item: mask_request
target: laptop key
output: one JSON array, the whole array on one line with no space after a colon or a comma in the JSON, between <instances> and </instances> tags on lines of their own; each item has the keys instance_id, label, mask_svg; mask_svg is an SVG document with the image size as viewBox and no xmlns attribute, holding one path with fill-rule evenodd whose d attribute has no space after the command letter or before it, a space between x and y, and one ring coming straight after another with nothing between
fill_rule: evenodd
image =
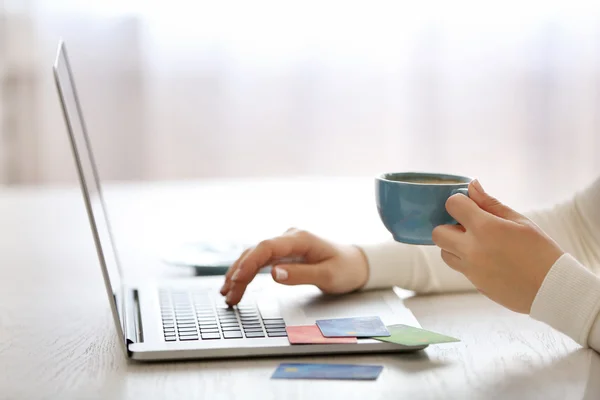
<instances>
[{"instance_id":1,"label":"laptop key","mask_svg":"<svg viewBox=\"0 0 600 400\"><path fill-rule=\"evenodd\" d=\"M247 332L263 332L263 329L261 328L245 328L244 326L244 331Z\"/></svg>"},{"instance_id":2,"label":"laptop key","mask_svg":"<svg viewBox=\"0 0 600 400\"><path fill-rule=\"evenodd\" d=\"M235 318L228 318L226 319L220 319L218 320L222 323L236 323L239 321Z\"/></svg>"},{"instance_id":3,"label":"laptop key","mask_svg":"<svg viewBox=\"0 0 600 400\"><path fill-rule=\"evenodd\" d=\"M241 324L237 324L239 323L233 321L229 322L225 322L221 321L221 326L231 326L233 325L238 326Z\"/></svg>"},{"instance_id":4,"label":"laptop key","mask_svg":"<svg viewBox=\"0 0 600 400\"><path fill-rule=\"evenodd\" d=\"M175 324L178 326L196 326L196 321L194 320L190 321L185 321L179 322L179 321Z\"/></svg>"},{"instance_id":5,"label":"laptop key","mask_svg":"<svg viewBox=\"0 0 600 400\"><path fill-rule=\"evenodd\" d=\"M208 333L218 333L220 332L218 328L213 328L209 329L202 329L200 330L201 334Z\"/></svg>"},{"instance_id":6,"label":"laptop key","mask_svg":"<svg viewBox=\"0 0 600 400\"><path fill-rule=\"evenodd\" d=\"M272 324L276 324L285 323L283 319L281 318L277 318L279 319L263 319L263 323L266 325Z\"/></svg>"},{"instance_id":7,"label":"laptop key","mask_svg":"<svg viewBox=\"0 0 600 400\"><path fill-rule=\"evenodd\" d=\"M182 328L178 329L179 334L180 333L185 332L197 332L197 329L194 327L190 327L188 328Z\"/></svg>"},{"instance_id":8,"label":"laptop key","mask_svg":"<svg viewBox=\"0 0 600 400\"><path fill-rule=\"evenodd\" d=\"M223 337L226 339L243 338L242 332L240 331L227 331L223 333Z\"/></svg>"},{"instance_id":9,"label":"laptop key","mask_svg":"<svg viewBox=\"0 0 600 400\"><path fill-rule=\"evenodd\" d=\"M268 326L264 328L268 331L284 331L287 329L284 327L272 327Z\"/></svg>"},{"instance_id":10,"label":"laptop key","mask_svg":"<svg viewBox=\"0 0 600 400\"><path fill-rule=\"evenodd\" d=\"M238 324L238 326L224 326L220 329L223 331L239 331L241 329Z\"/></svg>"},{"instance_id":11,"label":"laptop key","mask_svg":"<svg viewBox=\"0 0 600 400\"><path fill-rule=\"evenodd\" d=\"M248 332L245 334L247 338L260 338L265 337L264 333L260 332Z\"/></svg>"},{"instance_id":12,"label":"laptop key","mask_svg":"<svg viewBox=\"0 0 600 400\"><path fill-rule=\"evenodd\" d=\"M257 328L262 329L262 326L259 324L243 324L241 325L245 328L243 329L250 329Z\"/></svg>"},{"instance_id":13,"label":"laptop key","mask_svg":"<svg viewBox=\"0 0 600 400\"><path fill-rule=\"evenodd\" d=\"M178 339L182 341L199 340L199 336L195 335L197 336L189 336L181 337Z\"/></svg>"},{"instance_id":14,"label":"laptop key","mask_svg":"<svg viewBox=\"0 0 600 400\"><path fill-rule=\"evenodd\" d=\"M287 337L287 333L284 331L280 332L267 332L267 335L270 337Z\"/></svg>"},{"instance_id":15,"label":"laptop key","mask_svg":"<svg viewBox=\"0 0 600 400\"><path fill-rule=\"evenodd\" d=\"M177 321L176 321L178 325L181 324L195 324L196 320L193 318L189 318L191 319L177 319Z\"/></svg>"},{"instance_id":16,"label":"laptop key","mask_svg":"<svg viewBox=\"0 0 600 400\"><path fill-rule=\"evenodd\" d=\"M196 330L192 330L188 331L179 331L178 334L180 336L184 336L197 335L199 332Z\"/></svg>"},{"instance_id":17,"label":"laptop key","mask_svg":"<svg viewBox=\"0 0 600 400\"><path fill-rule=\"evenodd\" d=\"M287 326L284 324L265 324L265 327L272 329L279 329L284 328Z\"/></svg>"},{"instance_id":18,"label":"laptop key","mask_svg":"<svg viewBox=\"0 0 600 400\"><path fill-rule=\"evenodd\" d=\"M178 328L195 327L196 327L196 324L194 323L178 323L177 326Z\"/></svg>"},{"instance_id":19,"label":"laptop key","mask_svg":"<svg viewBox=\"0 0 600 400\"><path fill-rule=\"evenodd\" d=\"M192 331L188 332L179 332L179 337L190 336L197 336L198 334L198 332L196 331Z\"/></svg>"},{"instance_id":20,"label":"laptop key","mask_svg":"<svg viewBox=\"0 0 600 400\"><path fill-rule=\"evenodd\" d=\"M246 309L241 309L237 312L241 315L258 315L258 312L256 310Z\"/></svg>"},{"instance_id":21,"label":"laptop key","mask_svg":"<svg viewBox=\"0 0 600 400\"><path fill-rule=\"evenodd\" d=\"M221 337L219 333L202 333L201 336L203 340L209 340L216 339L220 339Z\"/></svg>"},{"instance_id":22,"label":"laptop key","mask_svg":"<svg viewBox=\"0 0 600 400\"><path fill-rule=\"evenodd\" d=\"M285 328L281 329L266 329L267 333L272 333L270 332L274 333L281 332L286 332Z\"/></svg>"},{"instance_id":23,"label":"laptop key","mask_svg":"<svg viewBox=\"0 0 600 400\"><path fill-rule=\"evenodd\" d=\"M177 340L175 336L168 336L170 337L165 337L165 341L170 342L175 341Z\"/></svg>"}]
</instances>

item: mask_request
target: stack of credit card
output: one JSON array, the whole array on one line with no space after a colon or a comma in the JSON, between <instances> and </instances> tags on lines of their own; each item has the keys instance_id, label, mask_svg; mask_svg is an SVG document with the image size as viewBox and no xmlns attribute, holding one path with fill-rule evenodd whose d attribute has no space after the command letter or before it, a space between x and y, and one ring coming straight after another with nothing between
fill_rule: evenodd
<instances>
[{"instance_id":1,"label":"stack of credit card","mask_svg":"<svg viewBox=\"0 0 600 400\"><path fill-rule=\"evenodd\" d=\"M415 346L442 343L458 342L459 339L418 328L400 324L387 326L376 315L367 317L344 318L317 320L316 325L290 326L286 327L289 342L294 345L309 344L356 344L359 338L371 338L376 340L408 346ZM359 380L376 380L383 369L380 365L325 364L282 363L276 370L271 379L336 379Z\"/></svg>"},{"instance_id":2,"label":"stack of credit card","mask_svg":"<svg viewBox=\"0 0 600 400\"><path fill-rule=\"evenodd\" d=\"M406 346L413 346L443 343L458 342L459 339L422 329L401 324L385 326L379 317L363 317L317 320L316 325L290 326L286 328L290 344L348 344L357 343L357 338L370 338L386 342L400 344Z\"/></svg>"}]
</instances>

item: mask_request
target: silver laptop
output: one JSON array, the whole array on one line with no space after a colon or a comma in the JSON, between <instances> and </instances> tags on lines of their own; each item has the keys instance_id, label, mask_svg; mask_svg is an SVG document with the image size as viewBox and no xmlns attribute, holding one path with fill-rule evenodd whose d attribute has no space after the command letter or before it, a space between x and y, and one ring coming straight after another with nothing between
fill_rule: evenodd
<instances>
[{"instance_id":1,"label":"silver laptop","mask_svg":"<svg viewBox=\"0 0 600 400\"><path fill-rule=\"evenodd\" d=\"M317 319L378 315L386 325L400 323L419 327L418 322L393 289L355 293L342 296L325 296L312 286L287 287L275 284L269 275L258 276L249 286L246 295L238 306L228 308L218 291L223 282L223 276L192 277L174 280L162 279L153 283L132 283L122 280L121 268L114 245L100 183L65 46L61 40L53 69L83 196L115 325L127 357L137 360L187 359L349 353L397 352L421 350L427 346L409 347L381 342L371 339L359 339L357 344L327 344L289 345L285 326L314 324Z\"/></svg>"}]
</instances>

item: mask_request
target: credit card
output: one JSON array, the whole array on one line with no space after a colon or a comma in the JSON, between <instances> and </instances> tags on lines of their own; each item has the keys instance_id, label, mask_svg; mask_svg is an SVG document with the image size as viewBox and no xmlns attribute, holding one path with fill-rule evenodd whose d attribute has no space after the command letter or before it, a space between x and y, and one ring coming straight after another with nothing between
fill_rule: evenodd
<instances>
[{"instance_id":1,"label":"credit card","mask_svg":"<svg viewBox=\"0 0 600 400\"><path fill-rule=\"evenodd\" d=\"M385 336L373 337L373 339L409 346L413 346L454 342L458 342L461 340L455 338L430 331L418 328L400 324L396 325L392 325L387 327L390 333L390 336Z\"/></svg>"},{"instance_id":2,"label":"credit card","mask_svg":"<svg viewBox=\"0 0 600 400\"><path fill-rule=\"evenodd\" d=\"M365 317L345 318L333 319L317 320L316 323L324 337L362 337L385 336L390 336L389 332L379 317L373 316L371 317Z\"/></svg>"},{"instance_id":3,"label":"credit card","mask_svg":"<svg viewBox=\"0 0 600 400\"><path fill-rule=\"evenodd\" d=\"M371 365L335 364L319 364L297 363L281 363L272 375L271 379L321 379L344 380L376 380L382 371L383 366Z\"/></svg>"}]
</instances>

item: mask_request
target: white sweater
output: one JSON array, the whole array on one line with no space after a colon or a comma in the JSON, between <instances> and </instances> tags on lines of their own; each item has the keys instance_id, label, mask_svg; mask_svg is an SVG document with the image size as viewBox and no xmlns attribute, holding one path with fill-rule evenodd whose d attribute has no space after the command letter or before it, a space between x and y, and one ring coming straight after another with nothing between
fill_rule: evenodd
<instances>
[{"instance_id":1,"label":"white sweater","mask_svg":"<svg viewBox=\"0 0 600 400\"><path fill-rule=\"evenodd\" d=\"M594 183L568 201L546 210L526 213L526 215L555 240L566 253L552 266L534 300L531 310L530 316L547 324L569 336L583 346L592 348L600 352L600 260L600 177ZM370 275L365 289L382 287L397 286L420 293L474 290L472 284L461 274L453 270L442 261L439 248L435 246L420 246L406 245L391 241L382 244L362 246L370 265Z\"/></svg>"}]
</instances>

